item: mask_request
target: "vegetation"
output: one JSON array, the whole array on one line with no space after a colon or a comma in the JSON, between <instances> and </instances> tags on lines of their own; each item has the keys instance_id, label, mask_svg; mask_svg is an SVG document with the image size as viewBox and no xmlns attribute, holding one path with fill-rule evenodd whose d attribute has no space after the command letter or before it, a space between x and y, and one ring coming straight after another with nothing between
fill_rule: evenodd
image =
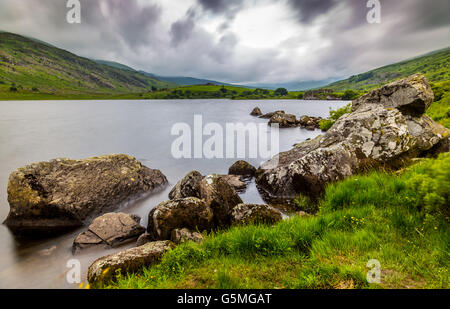
<instances>
[{"instance_id":1,"label":"vegetation","mask_svg":"<svg viewBox=\"0 0 450 309\"><path fill-rule=\"evenodd\" d=\"M144 95L144 99L231 99L238 100L247 99L251 100L264 99L298 99L299 95L303 95L303 92L289 92L283 88L278 89L274 91L270 90L257 88L258 89L252 89L234 86L216 85L195 85L193 86L186 86L173 89L161 89Z\"/></svg>"},{"instance_id":2,"label":"vegetation","mask_svg":"<svg viewBox=\"0 0 450 309\"><path fill-rule=\"evenodd\" d=\"M334 124L337 120L345 114L353 112L352 111L352 107L351 103L343 107L336 110L330 110L330 116L328 119L324 119L319 122L319 124L320 128L324 131L328 131Z\"/></svg>"},{"instance_id":3,"label":"vegetation","mask_svg":"<svg viewBox=\"0 0 450 309\"><path fill-rule=\"evenodd\" d=\"M144 269L139 273L121 277L114 283L103 288L409 288L449 288L449 254L450 232L449 225L450 154L446 153L435 159L424 159L397 175L379 171L353 177L338 183L329 185L319 204L319 211L316 216L294 217L272 226L257 225L238 227L211 235L201 244L187 243L165 254L159 265ZM366 279L367 270L366 265L372 258L381 262L381 284L369 284Z\"/></svg>"},{"instance_id":4,"label":"vegetation","mask_svg":"<svg viewBox=\"0 0 450 309\"><path fill-rule=\"evenodd\" d=\"M80 96L95 97L100 95L106 97L123 94L135 94L149 91L152 86L169 88L176 85L145 76L140 73L100 64L85 58L80 57L68 52L38 41L10 33L0 32L0 81L0 99L34 98L32 99L59 97L70 98Z\"/></svg>"},{"instance_id":5,"label":"vegetation","mask_svg":"<svg viewBox=\"0 0 450 309\"><path fill-rule=\"evenodd\" d=\"M335 91L344 91L350 89L365 92L379 87L389 82L412 75L419 72L423 73L430 82L440 82L450 80L450 72L448 69L450 66L450 48L430 53L423 56L379 68L362 74L356 75L344 80L333 83L326 87Z\"/></svg>"},{"instance_id":6,"label":"vegetation","mask_svg":"<svg viewBox=\"0 0 450 309\"><path fill-rule=\"evenodd\" d=\"M436 121L440 123L447 128L450 128L450 80L437 83L432 83L432 87L435 95L435 101L427 111L427 114Z\"/></svg>"}]
</instances>

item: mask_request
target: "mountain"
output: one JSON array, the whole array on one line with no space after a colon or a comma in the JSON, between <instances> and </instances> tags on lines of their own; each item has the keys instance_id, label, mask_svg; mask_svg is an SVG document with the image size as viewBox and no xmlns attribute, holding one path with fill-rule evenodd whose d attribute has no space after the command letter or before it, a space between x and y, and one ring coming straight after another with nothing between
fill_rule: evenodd
<instances>
[{"instance_id":1,"label":"mountain","mask_svg":"<svg viewBox=\"0 0 450 309\"><path fill-rule=\"evenodd\" d=\"M100 60L96 59L92 59L93 61L103 65L106 65L114 68L131 71L133 72L137 72L136 70L130 67L120 63L112 61Z\"/></svg>"},{"instance_id":2,"label":"mountain","mask_svg":"<svg viewBox=\"0 0 450 309\"><path fill-rule=\"evenodd\" d=\"M450 48L445 48L403 61L389 65L364 73L352 76L350 78L333 83L325 87L338 91L343 91L350 89L360 91L366 91L378 87L391 81L409 76L415 73L422 73L432 82L440 82L450 79L450 72L448 68L450 67Z\"/></svg>"},{"instance_id":3,"label":"mountain","mask_svg":"<svg viewBox=\"0 0 450 309\"><path fill-rule=\"evenodd\" d=\"M181 86L203 85L208 84L220 85L231 86L238 86L232 84L213 80L203 79L191 77L175 76L161 76L146 72L142 71L138 71L141 73L147 76L156 78L160 80L168 82L177 84Z\"/></svg>"},{"instance_id":4,"label":"mountain","mask_svg":"<svg viewBox=\"0 0 450 309\"><path fill-rule=\"evenodd\" d=\"M339 79L333 78L323 80L315 81L301 81L303 82L295 81L283 83L261 83L249 84L245 86L254 88L258 88L269 89L273 90L279 88L285 88L289 91L300 91L312 89L322 87L338 80Z\"/></svg>"},{"instance_id":5,"label":"mountain","mask_svg":"<svg viewBox=\"0 0 450 309\"><path fill-rule=\"evenodd\" d=\"M86 58L81 57L38 40L29 38L12 33L0 32L0 92L5 91L32 92L59 94L111 94L148 92L153 86L160 88L174 87L174 84L156 79L137 72L126 69L98 63Z\"/></svg>"}]
</instances>

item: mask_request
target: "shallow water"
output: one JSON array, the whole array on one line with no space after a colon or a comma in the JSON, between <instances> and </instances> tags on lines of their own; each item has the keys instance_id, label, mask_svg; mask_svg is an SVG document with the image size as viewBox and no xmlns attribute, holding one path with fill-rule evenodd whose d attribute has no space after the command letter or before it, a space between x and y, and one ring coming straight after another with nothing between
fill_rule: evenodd
<instances>
[{"instance_id":1,"label":"shallow water","mask_svg":"<svg viewBox=\"0 0 450 309\"><path fill-rule=\"evenodd\" d=\"M275 100L261 101L196 100L130 101L123 101L28 101L0 102L0 222L7 218L9 210L6 191L9 175L13 170L33 162L46 161L58 157L83 158L114 153L124 153L134 156L149 167L160 169L168 178L170 185L163 191L124 207L121 211L137 214L142 217L141 223L146 226L148 212L161 201L166 200L171 187L190 170L199 170L202 174L219 173L226 174L230 165L238 159L174 159L171 154L171 145L176 137L171 135L171 128L175 123L184 122L192 125L195 113L202 115L204 124L214 122L224 125L227 123L267 123L268 119L261 119L248 115L255 106L259 106L263 113L281 110L297 115L327 116L330 108L341 107L349 102L335 101L315 101ZM110 253L122 250L128 246L111 250L97 249L81 252L74 257L71 252L71 246L74 238L82 229L52 239L25 242L15 239L5 225L0 225L0 288L64 288L77 287L66 282L67 261L74 258L80 260L83 280L89 265L97 258ZM298 128L280 129L280 151L288 150L294 144L319 135L320 130L310 131ZM241 196L245 203L263 203L253 182ZM262 162L262 158L254 159L245 159L257 167Z\"/></svg>"}]
</instances>

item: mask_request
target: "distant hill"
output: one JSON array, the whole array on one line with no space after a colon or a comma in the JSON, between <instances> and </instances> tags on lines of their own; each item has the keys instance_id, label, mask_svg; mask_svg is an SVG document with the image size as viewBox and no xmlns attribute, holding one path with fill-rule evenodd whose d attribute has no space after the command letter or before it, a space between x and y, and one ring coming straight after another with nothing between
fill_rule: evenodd
<instances>
[{"instance_id":1,"label":"distant hill","mask_svg":"<svg viewBox=\"0 0 450 309\"><path fill-rule=\"evenodd\" d=\"M191 77L175 76L161 76L150 73L143 71L138 71L141 73L150 77L153 77L158 79L164 81L177 84L181 86L206 85L205 84L223 85L228 86L238 86L232 84L213 80L203 79Z\"/></svg>"},{"instance_id":2,"label":"distant hill","mask_svg":"<svg viewBox=\"0 0 450 309\"><path fill-rule=\"evenodd\" d=\"M138 71L130 67L120 63L111 61L101 60L96 59L92 59L93 61L98 63L101 64L113 67L114 68L131 71L133 72L137 72Z\"/></svg>"},{"instance_id":3,"label":"distant hill","mask_svg":"<svg viewBox=\"0 0 450 309\"><path fill-rule=\"evenodd\" d=\"M360 91L366 91L370 89L375 88L394 80L409 76L415 73L422 73L432 82L440 82L446 80L450 80L450 48L447 48L432 52L397 63L385 66L362 74L351 76L350 78L336 82L324 87L338 91L343 91L349 89Z\"/></svg>"},{"instance_id":4,"label":"distant hill","mask_svg":"<svg viewBox=\"0 0 450 309\"><path fill-rule=\"evenodd\" d=\"M18 91L34 91L59 94L102 93L114 94L121 93L136 93L149 91L152 87L163 88L174 87L174 84L156 79L128 69L106 65L84 58L41 41L6 32L0 32L0 91L10 91L12 87Z\"/></svg>"},{"instance_id":5,"label":"distant hill","mask_svg":"<svg viewBox=\"0 0 450 309\"><path fill-rule=\"evenodd\" d=\"M317 88L322 87L338 80L339 79L332 78L323 80L315 81L301 81L303 82L295 81L283 83L258 83L246 85L246 86L254 88L258 88L269 89L274 90L278 88L285 88L289 91L300 91L313 89Z\"/></svg>"}]
</instances>

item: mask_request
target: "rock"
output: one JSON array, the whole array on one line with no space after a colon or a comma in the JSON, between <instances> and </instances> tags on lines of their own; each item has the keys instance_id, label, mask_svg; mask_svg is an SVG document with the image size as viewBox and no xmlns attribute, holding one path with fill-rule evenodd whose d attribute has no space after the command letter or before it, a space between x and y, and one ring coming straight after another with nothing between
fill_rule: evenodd
<instances>
[{"instance_id":1,"label":"rock","mask_svg":"<svg viewBox=\"0 0 450 309\"><path fill-rule=\"evenodd\" d=\"M307 130L311 130L320 129L320 121L323 120L321 117L315 117L305 116L301 116L298 122L298 124L299 126L307 129Z\"/></svg>"},{"instance_id":2,"label":"rock","mask_svg":"<svg viewBox=\"0 0 450 309\"><path fill-rule=\"evenodd\" d=\"M176 199L190 197L195 197L200 198L200 183L203 177L198 171L191 171L182 179L176 184L169 194L169 199Z\"/></svg>"},{"instance_id":3,"label":"rock","mask_svg":"<svg viewBox=\"0 0 450 309\"><path fill-rule=\"evenodd\" d=\"M202 181L200 186L201 198L205 201L207 206L213 211L214 221L214 227L219 228L228 227L230 224L230 219L229 214L236 205L237 205L243 202L233 187L223 179L223 177L219 175L207 175Z\"/></svg>"},{"instance_id":4,"label":"rock","mask_svg":"<svg viewBox=\"0 0 450 309\"><path fill-rule=\"evenodd\" d=\"M237 192L240 192L245 191L246 187L247 189L247 184L243 181L242 181L240 177L235 175L226 175L222 176L226 182L230 184Z\"/></svg>"},{"instance_id":5,"label":"rock","mask_svg":"<svg viewBox=\"0 0 450 309\"><path fill-rule=\"evenodd\" d=\"M257 172L257 183L259 190L265 192L264 196L269 202L272 198L291 200L297 197L300 193L315 199L322 193L327 183L337 181L363 171L368 168L381 166L396 169L403 161L414 157L432 148L448 135L449 131L425 115L418 117L404 114L397 109L374 103L368 104L363 104L354 111L341 117L324 136L298 144L291 150L278 155L271 160L263 164ZM400 87L398 91L405 92L404 87ZM392 97L398 97L396 93L392 93ZM416 97L424 97L418 93ZM399 101L399 106L403 106Z\"/></svg>"},{"instance_id":6,"label":"rock","mask_svg":"<svg viewBox=\"0 0 450 309\"><path fill-rule=\"evenodd\" d=\"M158 170L153 170L144 166L134 158L126 155L107 155L83 160L60 159L28 165L13 172L9 177L8 190L8 199L10 206L10 211L5 223L15 234L60 233L81 226L90 218L101 213L119 206L125 202L162 187L167 183L166 177Z\"/></svg>"},{"instance_id":7,"label":"rock","mask_svg":"<svg viewBox=\"0 0 450 309\"><path fill-rule=\"evenodd\" d=\"M273 224L282 220L281 212L267 205L243 204L239 204L232 210L231 215L231 221L233 225L250 224Z\"/></svg>"},{"instance_id":8,"label":"rock","mask_svg":"<svg viewBox=\"0 0 450 309\"><path fill-rule=\"evenodd\" d=\"M118 272L123 275L124 275L138 271L143 267L147 267L158 263L164 253L174 248L174 244L169 241L159 241L155 242L151 242L139 247L132 248L118 253L106 256L96 260L88 269L88 280L90 284L94 284L107 283L114 279Z\"/></svg>"},{"instance_id":9,"label":"rock","mask_svg":"<svg viewBox=\"0 0 450 309\"><path fill-rule=\"evenodd\" d=\"M250 115L255 116L261 116L262 114L262 113L259 107L255 107L252 111Z\"/></svg>"},{"instance_id":10,"label":"rock","mask_svg":"<svg viewBox=\"0 0 450 309\"><path fill-rule=\"evenodd\" d=\"M138 216L121 213L108 213L95 219L89 227L88 230L78 235L73 244L73 250L86 248L93 245L104 244L113 247L126 243L135 239L145 232L145 228L139 224L140 220Z\"/></svg>"},{"instance_id":11,"label":"rock","mask_svg":"<svg viewBox=\"0 0 450 309\"><path fill-rule=\"evenodd\" d=\"M200 243L203 239L203 235L197 232L193 232L185 228L183 229L177 229L173 230L171 236L171 240L176 244L181 244L189 241L193 241L197 243Z\"/></svg>"},{"instance_id":12,"label":"rock","mask_svg":"<svg viewBox=\"0 0 450 309\"><path fill-rule=\"evenodd\" d=\"M295 127L297 126L297 120L295 115L283 113L281 114L275 114L270 118L269 125L276 124L278 124L280 128L284 128Z\"/></svg>"},{"instance_id":13,"label":"rock","mask_svg":"<svg viewBox=\"0 0 450 309\"><path fill-rule=\"evenodd\" d=\"M189 197L190 198L176 199L163 202L156 206L149 214L147 231L154 239L161 240L166 240L170 239L172 231L181 228L187 228L191 230L198 230L200 231L213 229L213 211L206 202L197 198Z\"/></svg>"},{"instance_id":14,"label":"rock","mask_svg":"<svg viewBox=\"0 0 450 309\"><path fill-rule=\"evenodd\" d=\"M145 233L140 236L139 237L136 242L136 247L138 247L150 242L155 241L155 240L149 233Z\"/></svg>"},{"instance_id":15,"label":"rock","mask_svg":"<svg viewBox=\"0 0 450 309\"><path fill-rule=\"evenodd\" d=\"M276 111L274 112L268 113L261 116L259 118L269 119L273 117L275 115L282 115L286 113L283 111Z\"/></svg>"},{"instance_id":16,"label":"rock","mask_svg":"<svg viewBox=\"0 0 450 309\"><path fill-rule=\"evenodd\" d=\"M407 78L393 82L373 91L369 92L353 102L353 111L366 104L380 104L387 108L396 108L405 115L420 116L425 113L425 112L434 100L434 94L431 87L425 77L421 74L417 74Z\"/></svg>"},{"instance_id":17,"label":"rock","mask_svg":"<svg viewBox=\"0 0 450 309\"><path fill-rule=\"evenodd\" d=\"M256 168L247 162L242 160L240 160L236 162L229 168L228 174L231 175L237 175L249 177L253 177L255 175L256 169Z\"/></svg>"}]
</instances>

